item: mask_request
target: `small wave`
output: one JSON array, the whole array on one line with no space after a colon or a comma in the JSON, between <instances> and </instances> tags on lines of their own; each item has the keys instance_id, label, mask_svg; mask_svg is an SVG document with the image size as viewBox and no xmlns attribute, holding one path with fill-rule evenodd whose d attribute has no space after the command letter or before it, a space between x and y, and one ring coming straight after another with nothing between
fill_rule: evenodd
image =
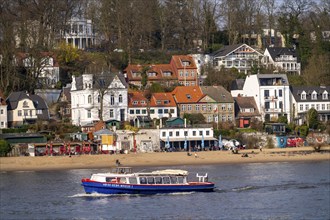
<instances>
[{"instance_id":1,"label":"small wave","mask_svg":"<svg viewBox=\"0 0 330 220\"><path fill-rule=\"evenodd\" d=\"M108 194L94 193L88 194L84 193L81 193L77 194L70 196L67 197L71 198L88 198L103 197L110 197L115 195L113 194ZM117 194L120 195L122 194Z\"/></svg>"},{"instance_id":2,"label":"small wave","mask_svg":"<svg viewBox=\"0 0 330 220\"><path fill-rule=\"evenodd\" d=\"M232 191L238 192L236 191L241 192L239 191L253 190L259 188L255 186L243 186L245 187L233 188Z\"/></svg>"},{"instance_id":3,"label":"small wave","mask_svg":"<svg viewBox=\"0 0 330 220\"><path fill-rule=\"evenodd\" d=\"M196 192L177 192L173 193L165 193L168 195L187 195L195 193ZM164 195L164 193L159 193L161 194L156 194L159 195Z\"/></svg>"}]
</instances>

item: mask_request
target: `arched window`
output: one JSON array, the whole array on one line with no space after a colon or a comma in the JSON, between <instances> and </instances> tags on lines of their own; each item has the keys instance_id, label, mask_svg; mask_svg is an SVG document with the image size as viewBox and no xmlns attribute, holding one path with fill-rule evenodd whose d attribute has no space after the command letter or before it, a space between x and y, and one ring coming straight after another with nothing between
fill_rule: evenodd
<instances>
[{"instance_id":1,"label":"arched window","mask_svg":"<svg viewBox=\"0 0 330 220\"><path fill-rule=\"evenodd\" d=\"M119 98L119 103L122 103L123 101L122 95L120 93Z\"/></svg>"},{"instance_id":2,"label":"arched window","mask_svg":"<svg viewBox=\"0 0 330 220\"><path fill-rule=\"evenodd\" d=\"M88 97L88 103L89 105L92 101L92 96L90 94Z\"/></svg>"}]
</instances>

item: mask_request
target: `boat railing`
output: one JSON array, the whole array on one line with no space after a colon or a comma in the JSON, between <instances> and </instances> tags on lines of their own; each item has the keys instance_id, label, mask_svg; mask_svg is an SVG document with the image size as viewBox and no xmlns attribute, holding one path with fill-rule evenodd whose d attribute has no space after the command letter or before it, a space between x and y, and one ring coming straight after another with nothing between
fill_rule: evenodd
<instances>
[{"instance_id":1,"label":"boat railing","mask_svg":"<svg viewBox=\"0 0 330 220\"><path fill-rule=\"evenodd\" d=\"M208 182L208 174L207 173L204 175L199 175L197 172L196 177L197 177L199 182Z\"/></svg>"}]
</instances>

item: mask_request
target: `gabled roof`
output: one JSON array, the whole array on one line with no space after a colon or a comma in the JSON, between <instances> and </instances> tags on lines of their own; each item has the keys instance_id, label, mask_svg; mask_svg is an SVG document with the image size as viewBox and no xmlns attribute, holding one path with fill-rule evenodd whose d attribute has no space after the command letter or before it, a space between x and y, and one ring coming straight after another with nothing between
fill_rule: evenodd
<instances>
[{"instance_id":1,"label":"gabled roof","mask_svg":"<svg viewBox=\"0 0 330 220\"><path fill-rule=\"evenodd\" d=\"M41 110L41 113L37 115L38 119L42 119L46 120L49 119L49 115L48 108L47 104L44 99L37 95L30 95L24 92L12 92L7 98L6 103L8 104L7 108L8 110L12 110L17 109L17 108L19 101L26 99L28 99L32 101L34 106L36 110Z\"/></svg>"},{"instance_id":2,"label":"gabled roof","mask_svg":"<svg viewBox=\"0 0 330 220\"><path fill-rule=\"evenodd\" d=\"M150 106L155 107L176 107L176 104L172 95L172 93L153 93L150 102Z\"/></svg>"},{"instance_id":3,"label":"gabled roof","mask_svg":"<svg viewBox=\"0 0 330 220\"><path fill-rule=\"evenodd\" d=\"M261 53L255 49L254 49L248 45L246 44L244 44L240 43L242 44L229 45L225 46L220 49L216 51L211 55L214 57L224 57L235 51L244 46L250 48L255 52L261 54L259 55L264 55Z\"/></svg>"},{"instance_id":4,"label":"gabled roof","mask_svg":"<svg viewBox=\"0 0 330 220\"><path fill-rule=\"evenodd\" d=\"M156 74L156 76L148 76L148 80L159 80L164 78L167 79L177 79L177 77L176 72L175 72L170 64L155 64L149 65L151 64L146 65L142 65L136 64L138 65L133 64L129 64L125 69L124 71L127 75L127 78L130 80L134 81L139 81L141 80L141 76L133 76L133 73L142 73L140 72L144 69L142 68L148 68L147 73L155 72ZM170 72L171 74L171 76L165 76L164 73L166 72Z\"/></svg>"},{"instance_id":5,"label":"gabled roof","mask_svg":"<svg viewBox=\"0 0 330 220\"><path fill-rule=\"evenodd\" d=\"M204 95L202 92L202 91L199 86L177 86L172 92L173 95L176 102L177 103L195 103L199 101Z\"/></svg>"},{"instance_id":6,"label":"gabled roof","mask_svg":"<svg viewBox=\"0 0 330 220\"><path fill-rule=\"evenodd\" d=\"M273 60L275 61L275 58L280 57L282 55L292 55L293 57L297 57L297 53L296 52L293 48L279 47L267 47L266 50L268 50L269 53Z\"/></svg>"},{"instance_id":7,"label":"gabled roof","mask_svg":"<svg viewBox=\"0 0 330 220\"><path fill-rule=\"evenodd\" d=\"M195 63L195 61L192 56L188 55L173 55L171 61L171 63L176 67L174 68L181 69L185 68L188 69L196 69L197 67ZM184 66L183 63L188 61L189 65Z\"/></svg>"},{"instance_id":8,"label":"gabled roof","mask_svg":"<svg viewBox=\"0 0 330 220\"><path fill-rule=\"evenodd\" d=\"M234 98L235 100L235 111L239 117L245 117L260 116L256 103L254 97L251 97L239 96ZM240 109L254 109L254 112L241 112ZM236 107L237 105L237 109Z\"/></svg>"},{"instance_id":9,"label":"gabled roof","mask_svg":"<svg viewBox=\"0 0 330 220\"><path fill-rule=\"evenodd\" d=\"M201 91L202 89L203 94L205 94L209 96L217 102L234 102L234 100L230 92L227 91L224 87L220 86L201 86Z\"/></svg>"},{"instance_id":10,"label":"gabled roof","mask_svg":"<svg viewBox=\"0 0 330 220\"><path fill-rule=\"evenodd\" d=\"M256 109L257 107L255 102L254 97L238 96L239 97L234 97L235 100L239 107L242 108L246 109L249 108L254 108Z\"/></svg>"},{"instance_id":11,"label":"gabled roof","mask_svg":"<svg viewBox=\"0 0 330 220\"><path fill-rule=\"evenodd\" d=\"M320 101L330 102L330 86L290 86L291 92L297 102L322 102ZM322 99L322 94L326 91L328 94L328 100L326 100ZM312 100L312 93L315 91L317 94L318 95L316 100ZM303 99L302 101L301 96L302 92L306 92L306 99Z\"/></svg>"},{"instance_id":12,"label":"gabled roof","mask_svg":"<svg viewBox=\"0 0 330 220\"><path fill-rule=\"evenodd\" d=\"M123 74L119 73L103 72L101 74L97 75L93 75L93 87L94 89L98 89L101 87L108 88L115 78L117 76L123 85L127 88L127 83ZM83 77L82 75L75 78L77 91L78 90L83 90Z\"/></svg>"},{"instance_id":13,"label":"gabled roof","mask_svg":"<svg viewBox=\"0 0 330 220\"><path fill-rule=\"evenodd\" d=\"M18 102L24 99L28 99L32 101L34 105L34 107L38 110L43 110L48 109L48 107L46 103L40 96L36 95L30 95L24 92L12 92L8 97L6 101L8 105L8 110L12 110L17 108Z\"/></svg>"},{"instance_id":14,"label":"gabled roof","mask_svg":"<svg viewBox=\"0 0 330 220\"><path fill-rule=\"evenodd\" d=\"M8 106L8 110L12 110L17 108L18 104L18 102L24 99L27 99L32 100L30 96L27 93L23 92L13 92L7 97L6 101Z\"/></svg>"},{"instance_id":15,"label":"gabled roof","mask_svg":"<svg viewBox=\"0 0 330 220\"><path fill-rule=\"evenodd\" d=\"M245 79L234 79L236 80L232 81L231 88L231 90L243 90Z\"/></svg>"},{"instance_id":16,"label":"gabled roof","mask_svg":"<svg viewBox=\"0 0 330 220\"><path fill-rule=\"evenodd\" d=\"M143 92L129 92L128 95L128 107L130 108L147 107L148 101L146 97L145 97Z\"/></svg>"},{"instance_id":17,"label":"gabled roof","mask_svg":"<svg viewBox=\"0 0 330 220\"><path fill-rule=\"evenodd\" d=\"M212 55L214 57L220 57L228 55L229 53L237 49L238 48L243 45L242 42L241 44L227 45L214 52Z\"/></svg>"}]
</instances>

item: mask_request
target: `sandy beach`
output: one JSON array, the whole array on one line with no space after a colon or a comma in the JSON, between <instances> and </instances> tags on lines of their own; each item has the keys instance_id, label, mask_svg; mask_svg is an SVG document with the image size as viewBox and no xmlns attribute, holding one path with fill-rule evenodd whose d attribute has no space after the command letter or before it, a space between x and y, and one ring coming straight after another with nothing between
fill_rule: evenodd
<instances>
[{"instance_id":1,"label":"sandy beach","mask_svg":"<svg viewBox=\"0 0 330 220\"><path fill-rule=\"evenodd\" d=\"M330 161L330 146L325 146L321 148L321 152L315 152L314 147L285 148L265 149L261 151L257 149L240 150L238 154L234 154L230 151L209 151L197 152L197 158L193 151L191 156L187 156L187 152L175 152L167 153L163 152L159 153L137 153L104 155L87 155L61 156L26 157L4 157L0 158L0 171L18 171L41 170L53 170L76 169L108 168L116 166L115 160L119 160L122 166L128 166L132 167L143 166L164 166L210 164L252 163L279 162L315 161L327 160Z\"/></svg>"}]
</instances>

